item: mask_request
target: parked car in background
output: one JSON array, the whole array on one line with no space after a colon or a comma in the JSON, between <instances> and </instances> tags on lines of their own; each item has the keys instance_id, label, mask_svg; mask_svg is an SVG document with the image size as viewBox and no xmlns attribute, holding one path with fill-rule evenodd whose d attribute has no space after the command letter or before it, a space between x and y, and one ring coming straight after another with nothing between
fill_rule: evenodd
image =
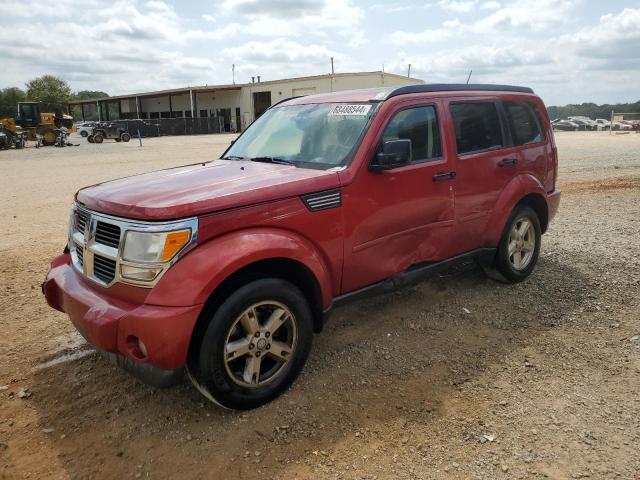
<instances>
[{"instance_id":1,"label":"parked car in background","mask_svg":"<svg viewBox=\"0 0 640 480\"><path fill-rule=\"evenodd\" d=\"M576 131L580 130L580 126L577 123L566 120L562 120L555 122L552 126L553 130L566 131Z\"/></svg>"},{"instance_id":2,"label":"parked car in background","mask_svg":"<svg viewBox=\"0 0 640 480\"><path fill-rule=\"evenodd\" d=\"M628 125L630 125L633 130L640 130L640 120L625 120L620 123L622 123Z\"/></svg>"},{"instance_id":3,"label":"parked car in background","mask_svg":"<svg viewBox=\"0 0 640 480\"><path fill-rule=\"evenodd\" d=\"M599 129L603 130L607 130L610 129L611 124L610 120L598 118L600 119L596 119L595 121Z\"/></svg>"},{"instance_id":4,"label":"parked car in background","mask_svg":"<svg viewBox=\"0 0 640 480\"><path fill-rule=\"evenodd\" d=\"M624 122L618 121L614 121L611 125L611 130L616 130L629 131L633 129L632 125L629 124Z\"/></svg>"},{"instance_id":5,"label":"parked car in background","mask_svg":"<svg viewBox=\"0 0 640 480\"><path fill-rule=\"evenodd\" d=\"M584 125L586 130L597 130L597 124L595 121L588 117L584 116L569 116L568 120L578 124L579 125Z\"/></svg>"},{"instance_id":6,"label":"parked car in background","mask_svg":"<svg viewBox=\"0 0 640 480\"><path fill-rule=\"evenodd\" d=\"M77 131L81 136L86 138L87 137L92 133L95 122L87 122L77 125Z\"/></svg>"}]
</instances>

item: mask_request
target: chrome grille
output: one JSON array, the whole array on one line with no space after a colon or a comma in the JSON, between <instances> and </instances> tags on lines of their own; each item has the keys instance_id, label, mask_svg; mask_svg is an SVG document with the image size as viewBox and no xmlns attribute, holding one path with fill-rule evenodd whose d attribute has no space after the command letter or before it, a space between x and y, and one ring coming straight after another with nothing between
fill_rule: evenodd
<instances>
[{"instance_id":1,"label":"chrome grille","mask_svg":"<svg viewBox=\"0 0 640 480\"><path fill-rule=\"evenodd\" d=\"M88 210L79 205L73 204L70 222L69 235L69 248L71 252L73 267L85 277L105 287L109 287L117 282L121 282L147 288L152 288L162 276L167 269L179 258L180 253L167 262L138 262L124 259L121 244L129 230L141 232L160 233L167 231L190 229L191 233L190 243L181 252L187 251L189 247L194 245L197 239L198 218L189 218L181 221L161 222L150 222L130 220ZM141 280L123 277L121 270L123 266L138 268L152 268L161 270L152 281Z\"/></svg>"},{"instance_id":2,"label":"chrome grille","mask_svg":"<svg viewBox=\"0 0 640 480\"><path fill-rule=\"evenodd\" d=\"M121 230L119 226L107 223L102 221L97 222L95 237L96 242L105 245L115 248L119 247L120 240Z\"/></svg>"},{"instance_id":3,"label":"chrome grille","mask_svg":"<svg viewBox=\"0 0 640 480\"><path fill-rule=\"evenodd\" d=\"M83 267L83 255L84 251L82 246L76 244L76 252L78 264L81 266L79 267Z\"/></svg>"},{"instance_id":4,"label":"chrome grille","mask_svg":"<svg viewBox=\"0 0 640 480\"><path fill-rule=\"evenodd\" d=\"M116 261L102 257L98 255L95 255L93 269L94 267L94 275L98 278L105 283L109 284L115 278L116 266Z\"/></svg>"},{"instance_id":5,"label":"chrome grille","mask_svg":"<svg viewBox=\"0 0 640 480\"><path fill-rule=\"evenodd\" d=\"M78 209L76 215L76 231L77 231L84 234L88 218L88 213L85 211Z\"/></svg>"}]
</instances>

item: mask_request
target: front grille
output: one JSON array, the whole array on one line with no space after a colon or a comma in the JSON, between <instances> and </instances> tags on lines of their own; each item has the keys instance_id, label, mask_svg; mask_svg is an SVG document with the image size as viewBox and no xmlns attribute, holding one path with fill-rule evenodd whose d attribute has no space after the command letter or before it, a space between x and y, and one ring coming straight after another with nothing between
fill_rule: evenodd
<instances>
[{"instance_id":1,"label":"front grille","mask_svg":"<svg viewBox=\"0 0 640 480\"><path fill-rule=\"evenodd\" d=\"M101 244L116 248L118 249L120 240L121 230L119 226L107 223L100 221L97 222L95 241Z\"/></svg>"},{"instance_id":2,"label":"front grille","mask_svg":"<svg viewBox=\"0 0 640 480\"><path fill-rule=\"evenodd\" d=\"M76 254L78 261L79 266L82 268L83 266L83 256L84 250L83 252L83 247L79 245L76 245Z\"/></svg>"},{"instance_id":3,"label":"front grille","mask_svg":"<svg viewBox=\"0 0 640 480\"><path fill-rule=\"evenodd\" d=\"M84 233L86 225L88 218L88 213L84 211L78 209L76 212L77 217L76 222L76 231L83 233Z\"/></svg>"},{"instance_id":4,"label":"front grille","mask_svg":"<svg viewBox=\"0 0 640 480\"><path fill-rule=\"evenodd\" d=\"M115 276L116 266L116 261L102 257L95 254L94 259L94 275L99 279L105 283L109 283L113 280Z\"/></svg>"}]
</instances>

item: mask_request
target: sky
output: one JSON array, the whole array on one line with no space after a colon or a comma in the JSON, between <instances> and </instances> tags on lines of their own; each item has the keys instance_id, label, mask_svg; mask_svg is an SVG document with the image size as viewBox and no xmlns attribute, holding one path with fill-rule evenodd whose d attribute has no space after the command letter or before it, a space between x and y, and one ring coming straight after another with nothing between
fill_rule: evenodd
<instances>
[{"instance_id":1,"label":"sky","mask_svg":"<svg viewBox=\"0 0 640 480\"><path fill-rule=\"evenodd\" d=\"M99 90L115 95L194 85L231 84L233 63L236 83L248 82L258 74L264 80L330 73L330 57L334 57L336 73L379 70L406 75L409 62L412 75L429 83L464 82L472 69L471 82L524 85L532 87L548 105L589 102L608 103L640 101L640 0L433 0L429 1L329 0L218 0L203 1L139 0L59 0L45 7L40 0L0 0L0 88L11 86L23 87L28 80L43 74L52 74L67 80L74 91Z\"/></svg>"}]
</instances>

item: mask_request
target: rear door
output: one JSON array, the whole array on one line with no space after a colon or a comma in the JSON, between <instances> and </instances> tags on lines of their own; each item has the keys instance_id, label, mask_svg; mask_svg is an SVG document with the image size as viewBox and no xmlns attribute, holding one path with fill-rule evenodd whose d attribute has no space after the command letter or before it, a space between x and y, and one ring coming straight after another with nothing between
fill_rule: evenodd
<instances>
[{"instance_id":1,"label":"rear door","mask_svg":"<svg viewBox=\"0 0 640 480\"><path fill-rule=\"evenodd\" d=\"M519 171L532 174L545 186L546 192L554 189L554 160L553 146L547 139L547 135L553 134L549 131L545 132L542 113L539 106L530 99L520 99L514 98L502 102L514 146L518 148Z\"/></svg>"},{"instance_id":2,"label":"rear door","mask_svg":"<svg viewBox=\"0 0 640 480\"><path fill-rule=\"evenodd\" d=\"M454 220L451 168L451 157L442 141L441 104L433 101L413 101L399 103L389 114L376 140L379 152L384 141L400 139L411 139L413 156L410 164L380 172L369 171L366 164L350 186L344 189L345 219L347 234L345 241L345 259L343 281L343 293L380 281L421 262L443 259L448 256L449 239L452 233Z\"/></svg>"},{"instance_id":3,"label":"rear door","mask_svg":"<svg viewBox=\"0 0 640 480\"><path fill-rule=\"evenodd\" d=\"M455 153L455 216L456 220L455 235L452 240L453 254L459 254L484 246L484 234L491 213L501 192L512 178L519 173L519 159L517 149L512 146L503 111L498 97L475 97L467 99L452 99L447 106L450 117L451 139Z\"/></svg>"}]
</instances>

